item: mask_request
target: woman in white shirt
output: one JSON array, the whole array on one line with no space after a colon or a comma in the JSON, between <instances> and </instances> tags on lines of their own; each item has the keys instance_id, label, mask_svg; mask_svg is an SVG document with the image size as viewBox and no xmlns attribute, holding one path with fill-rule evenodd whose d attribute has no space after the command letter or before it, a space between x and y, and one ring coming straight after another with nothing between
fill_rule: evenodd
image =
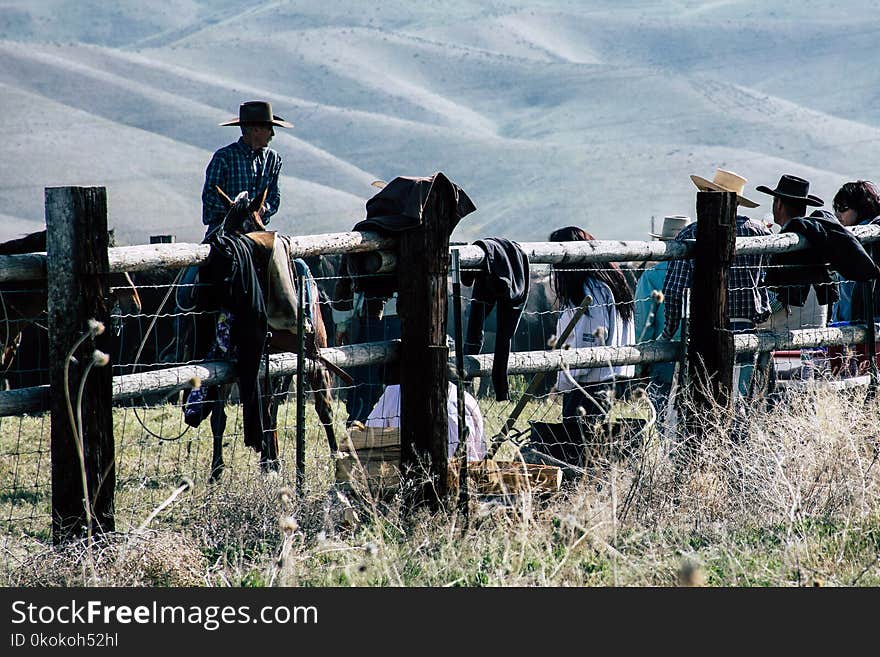
<instances>
[{"instance_id":1,"label":"woman in white shirt","mask_svg":"<svg viewBox=\"0 0 880 657\"><path fill-rule=\"evenodd\" d=\"M630 345L635 343L634 314L634 298L617 263L585 263L574 268L556 266L552 268L551 283L562 311L557 321L556 335L560 335L572 319L586 295L592 299L583 315L564 343L571 348ZM563 393L563 420L579 417L581 407L588 417L603 416L608 409L607 395L613 388L617 394L623 394L629 379L635 375L635 365L614 366L605 365L595 368L571 370L570 374L583 391L573 384L563 371L557 374L557 390ZM580 227L571 226L554 231L549 238L550 242L583 241L596 239Z\"/></svg>"},{"instance_id":2,"label":"woman in white shirt","mask_svg":"<svg viewBox=\"0 0 880 657\"><path fill-rule=\"evenodd\" d=\"M387 386L367 418L366 426L383 428L400 427L400 385L394 384ZM475 461L485 457L486 451L483 417L476 399L465 391L465 419L468 430L468 460ZM447 414L448 418L448 457L453 457L459 442L458 433L457 389L454 383L448 382Z\"/></svg>"}]
</instances>

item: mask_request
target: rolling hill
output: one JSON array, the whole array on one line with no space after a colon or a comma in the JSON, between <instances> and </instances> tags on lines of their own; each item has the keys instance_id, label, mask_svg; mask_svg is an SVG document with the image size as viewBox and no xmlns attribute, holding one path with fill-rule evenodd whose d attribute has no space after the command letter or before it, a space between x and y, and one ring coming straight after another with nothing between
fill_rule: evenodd
<instances>
[{"instance_id":1,"label":"rolling hill","mask_svg":"<svg viewBox=\"0 0 880 657\"><path fill-rule=\"evenodd\" d=\"M372 179L444 172L468 192L479 209L460 224L453 238L470 240L489 235L539 241L558 225L579 224L603 239L647 239L651 216L695 212L690 172L711 178L716 167L729 168L749 178L748 195L761 203L755 184L774 185L781 173L799 174L813 181L813 192L829 201L843 181L879 176L872 152L880 139L880 73L872 56L880 22L872 2L711 2L570 2L566 1L340 2L189 0L124 1L7 0L0 2L0 119L5 133L0 181L0 240L16 236L41 225L45 186L97 183L108 187L111 222L123 243L145 242L151 234L174 233L181 242L201 239L200 196L205 165L215 149L238 138L236 129L217 126L249 98L271 99L276 112L297 124L293 130L278 129L273 145L283 156L282 207L271 227L300 234L346 230L362 218ZM751 214L760 218L770 210L765 202Z\"/></svg>"}]
</instances>

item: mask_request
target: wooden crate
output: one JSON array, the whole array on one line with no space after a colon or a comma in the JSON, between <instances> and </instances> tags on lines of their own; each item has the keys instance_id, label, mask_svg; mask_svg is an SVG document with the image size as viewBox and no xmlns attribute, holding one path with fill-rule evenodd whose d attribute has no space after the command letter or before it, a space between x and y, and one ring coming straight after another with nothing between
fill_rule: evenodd
<instances>
[{"instance_id":1,"label":"wooden crate","mask_svg":"<svg viewBox=\"0 0 880 657\"><path fill-rule=\"evenodd\" d=\"M348 435L348 445L343 449L351 454L336 461L336 480L338 484L354 488L368 486L372 494L395 491L400 485L400 429L352 428ZM520 461L502 461L487 460L468 462L469 491L477 495L505 495L529 492L536 493L549 493L559 491L562 483L562 470L556 466L524 463ZM452 493L457 494L459 477L460 461L452 460L449 465L449 483Z\"/></svg>"},{"instance_id":2,"label":"wooden crate","mask_svg":"<svg viewBox=\"0 0 880 657\"><path fill-rule=\"evenodd\" d=\"M368 486L372 493L396 489L400 483L400 433L398 428L380 428L368 427L364 429L353 427L347 434L347 444L341 448L350 455L337 459L335 475L338 484Z\"/></svg>"},{"instance_id":3,"label":"wooden crate","mask_svg":"<svg viewBox=\"0 0 880 657\"><path fill-rule=\"evenodd\" d=\"M509 495L530 492L536 494L559 492L562 482L562 470L558 466L526 463L519 461L504 461L484 460L482 461L470 461L467 466L469 491L479 495ZM449 466L450 488L457 493L460 467L460 462L451 462Z\"/></svg>"}]
</instances>

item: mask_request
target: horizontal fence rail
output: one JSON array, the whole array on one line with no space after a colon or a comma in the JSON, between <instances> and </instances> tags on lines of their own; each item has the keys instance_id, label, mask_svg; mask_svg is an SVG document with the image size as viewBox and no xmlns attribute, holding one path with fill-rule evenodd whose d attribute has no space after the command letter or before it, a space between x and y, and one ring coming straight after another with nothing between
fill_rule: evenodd
<instances>
[{"instance_id":1,"label":"horizontal fence rail","mask_svg":"<svg viewBox=\"0 0 880 657\"><path fill-rule=\"evenodd\" d=\"M181 268L206 262L210 255L210 245L189 243L159 243L155 244L115 247L108 249L110 273L143 271L158 268ZM393 248L398 240L370 232L346 232L290 237L290 257L305 257L315 255L342 253L353 253ZM35 280L46 278L46 253L0 256L0 282L20 280Z\"/></svg>"},{"instance_id":2,"label":"horizontal fence rail","mask_svg":"<svg viewBox=\"0 0 880 657\"><path fill-rule=\"evenodd\" d=\"M508 374L530 374L555 371L561 367L584 368L599 366L644 364L677 361L681 356L681 343L677 341L661 341L621 347L594 347L563 350L512 352L508 362ZM212 361L203 363L117 376L113 380L113 401L120 401L137 397L145 393L170 393L190 387L195 377L204 385L217 385L235 380L235 366L225 361ZM863 326L856 326L804 329L777 332L763 331L733 336L736 353L746 353L866 343L867 329ZM386 342L366 343L321 349L321 355L341 368L392 362L398 357L399 340ZM0 392L0 416L40 412L48 408L48 386L29 388ZM494 358L492 354L465 356L463 377L467 379L491 375ZM297 357L293 352L270 355L270 371L273 376L296 374Z\"/></svg>"},{"instance_id":3,"label":"horizontal fence rail","mask_svg":"<svg viewBox=\"0 0 880 657\"><path fill-rule=\"evenodd\" d=\"M648 242L632 241L593 240L577 242L518 242L533 264L578 264L590 262L618 262L675 260L691 257L695 241L678 242L674 241L654 241ZM736 239L736 255L783 253L806 249L810 246L806 239L794 234L754 237L740 237ZM484 253L478 246L459 246L462 267L474 267L483 263ZM880 226L858 226L851 229L862 243L880 242Z\"/></svg>"},{"instance_id":4,"label":"horizontal fence rail","mask_svg":"<svg viewBox=\"0 0 880 657\"><path fill-rule=\"evenodd\" d=\"M519 242L532 264L579 264L591 262L618 262L674 260L692 256L694 242L658 241L645 242L635 241L596 240L587 242ZM178 268L205 263L210 254L210 246L206 244L180 243L157 244L108 248L111 273L143 271L159 267ZM290 237L291 257L303 257L326 254L367 252L395 248L397 239L370 232L347 232ZM806 238L791 234L758 237L741 237L736 240L736 255L785 253L809 248ZM46 257L43 253L0 256L0 282L43 279L46 275ZM462 267L471 268L479 266L484 261L484 252L479 247L471 245L459 245ZM858 226L851 229L862 243L880 242L880 226Z\"/></svg>"},{"instance_id":5,"label":"horizontal fence rail","mask_svg":"<svg viewBox=\"0 0 880 657\"><path fill-rule=\"evenodd\" d=\"M227 361L208 361L203 363L160 369L113 377L113 401L122 401L138 397L146 393L170 393L192 387L196 378L203 387L228 383L237 379L234 365ZM400 345L398 340L378 343L365 343L322 349L320 354L329 361L343 369L361 366L393 362L398 356ZM49 406L49 389L47 385L0 392L0 416L9 416L46 411ZM292 353L281 353L270 356L270 372L272 377L295 374L297 366L297 355Z\"/></svg>"},{"instance_id":6,"label":"horizontal fence rail","mask_svg":"<svg viewBox=\"0 0 880 657\"><path fill-rule=\"evenodd\" d=\"M113 388L113 401L120 401L137 397L147 392L171 393L192 386L193 377L197 377L202 385L209 386L233 382L236 378L235 366L225 361L210 361L204 363L156 370L114 377ZM380 343L365 343L340 347L321 349L321 355L329 361L343 369L360 366L390 362L397 358L399 347L399 340ZM269 370L272 377L295 374L297 369L297 355L292 353L281 353L269 356Z\"/></svg>"},{"instance_id":7,"label":"horizontal fence rail","mask_svg":"<svg viewBox=\"0 0 880 657\"><path fill-rule=\"evenodd\" d=\"M35 280L46 279L46 253L33 253L31 254L9 255L0 255L0 282Z\"/></svg>"},{"instance_id":8,"label":"horizontal fence rail","mask_svg":"<svg viewBox=\"0 0 880 657\"><path fill-rule=\"evenodd\" d=\"M511 353L508 363L508 374L530 374L558 370L563 365L572 369L602 366L629 365L676 361L681 357L681 341L664 341L617 347L592 347L562 350L519 352ZM736 334L734 338L736 353L743 353L850 344L862 344L866 341L867 331L863 326L841 327L817 329L800 329L780 332L759 331L754 334ZM472 378L491 374L493 361L492 354L464 356L464 378Z\"/></svg>"}]
</instances>

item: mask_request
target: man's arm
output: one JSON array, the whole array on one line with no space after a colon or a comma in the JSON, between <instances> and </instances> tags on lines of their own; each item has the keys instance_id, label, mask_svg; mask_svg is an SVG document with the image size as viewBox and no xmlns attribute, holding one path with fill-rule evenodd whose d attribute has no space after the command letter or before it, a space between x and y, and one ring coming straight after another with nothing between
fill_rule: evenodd
<instances>
[{"instance_id":1,"label":"man's arm","mask_svg":"<svg viewBox=\"0 0 880 657\"><path fill-rule=\"evenodd\" d=\"M227 165L225 161L219 154L215 153L208 165L206 171L202 195L203 215L202 220L204 225L210 225L216 223L226 215L226 208L215 188L217 186L229 193L224 187L227 177Z\"/></svg>"},{"instance_id":2,"label":"man's arm","mask_svg":"<svg viewBox=\"0 0 880 657\"><path fill-rule=\"evenodd\" d=\"M692 265L692 259L673 260L669 263L663 285L664 303L664 315L663 338L672 339L678 331L683 312L684 292L691 287ZM676 237L675 241L687 241L696 237L697 222L694 222L684 228Z\"/></svg>"},{"instance_id":3,"label":"man's arm","mask_svg":"<svg viewBox=\"0 0 880 657\"><path fill-rule=\"evenodd\" d=\"M682 315L683 307L684 291L690 287L691 267L691 260L675 260L669 264L663 286L665 313L663 332L665 338L672 339L677 331Z\"/></svg>"}]
</instances>

